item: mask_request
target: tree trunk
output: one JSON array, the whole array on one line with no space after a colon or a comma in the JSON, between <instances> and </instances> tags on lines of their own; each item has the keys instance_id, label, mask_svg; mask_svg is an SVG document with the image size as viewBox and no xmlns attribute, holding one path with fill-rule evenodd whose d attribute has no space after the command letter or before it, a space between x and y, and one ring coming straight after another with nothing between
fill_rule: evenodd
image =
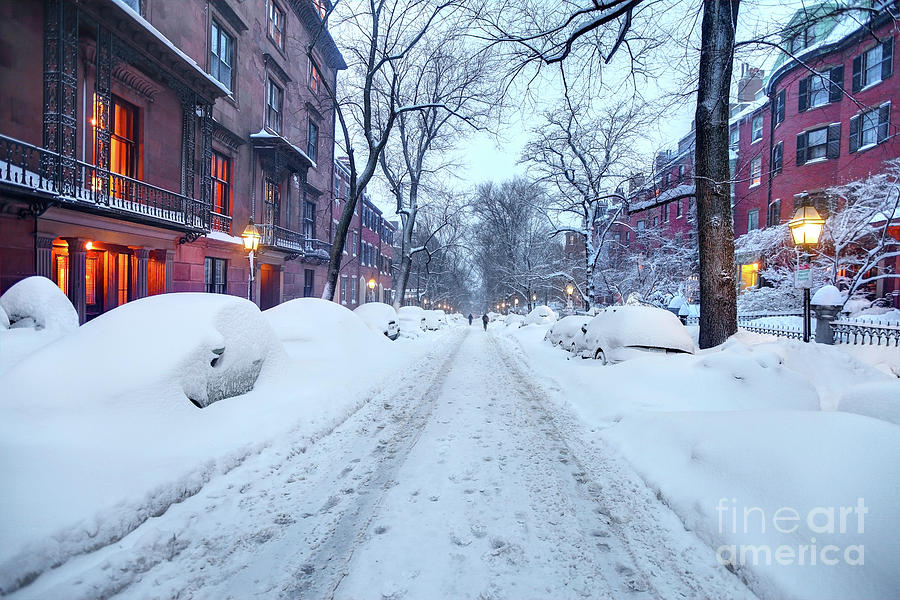
<instances>
[{"instance_id":1,"label":"tree trunk","mask_svg":"<svg viewBox=\"0 0 900 600\"><path fill-rule=\"evenodd\" d=\"M411 268L412 259L405 251L402 256L401 263L399 268L397 285L395 291L395 298L393 304L394 309L397 310L401 307L403 302Z\"/></svg>"},{"instance_id":2,"label":"tree trunk","mask_svg":"<svg viewBox=\"0 0 900 600\"><path fill-rule=\"evenodd\" d=\"M330 256L326 280L323 290L322 299L333 300L340 271L343 254L343 250L346 240L348 231L354 215L359 193L354 193L355 184L353 175L351 172L351 196L345 204L338 224L336 229Z\"/></svg>"},{"instance_id":3,"label":"tree trunk","mask_svg":"<svg viewBox=\"0 0 900 600\"><path fill-rule=\"evenodd\" d=\"M737 330L733 227L730 200L729 134L728 129L730 85L732 75L733 55L739 0L705 0L703 13L697 106L695 118L696 128L695 174L700 264L700 348L707 348L721 344Z\"/></svg>"}]
</instances>

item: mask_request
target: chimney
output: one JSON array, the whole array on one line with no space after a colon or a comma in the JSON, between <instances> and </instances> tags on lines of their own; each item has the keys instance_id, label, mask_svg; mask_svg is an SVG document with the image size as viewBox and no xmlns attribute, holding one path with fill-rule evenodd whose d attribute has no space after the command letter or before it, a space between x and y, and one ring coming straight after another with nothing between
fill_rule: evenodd
<instances>
[{"instance_id":1,"label":"chimney","mask_svg":"<svg viewBox=\"0 0 900 600\"><path fill-rule=\"evenodd\" d=\"M746 62L741 64L741 75L738 84L737 96L738 102L753 102L757 94L762 88L765 71L758 68L749 66Z\"/></svg>"}]
</instances>

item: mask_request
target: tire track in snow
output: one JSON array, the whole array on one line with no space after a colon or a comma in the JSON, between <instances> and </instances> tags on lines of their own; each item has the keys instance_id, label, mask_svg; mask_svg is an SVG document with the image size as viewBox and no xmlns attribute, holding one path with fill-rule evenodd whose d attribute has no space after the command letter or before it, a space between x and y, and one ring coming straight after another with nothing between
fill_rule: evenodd
<instances>
[{"instance_id":1,"label":"tire track in snow","mask_svg":"<svg viewBox=\"0 0 900 600\"><path fill-rule=\"evenodd\" d=\"M576 467L577 483L597 504L596 512L605 517L610 531L619 540L638 570L631 582L633 589L647 585L647 591L656 598L665 599L673 597L720 599L756 598L755 594L737 577L715 561L713 551L691 532L691 544L685 544L682 537L685 530L682 522L628 465L600 439L593 446L576 433L583 430L583 425L563 409L546 402L548 394L532 376L524 372L521 365L491 336L492 345L508 372L516 375L510 378L522 397L526 399L549 437L558 441L565 449L569 460Z\"/></svg>"},{"instance_id":2,"label":"tire track in snow","mask_svg":"<svg viewBox=\"0 0 900 600\"><path fill-rule=\"evenodd\" d=\"M411 451L420 439L422 431L430 419L437 399L450 371L450 365L455 361L464 337L460 337L453 349L440 364L435 377L423 393L415 395L415 400L408 398L406 405L412 409L397 421L397 430L384 447L383 456L365 483L366 491L357 494L352 506L344 510L336 528L316 547L313 556L295 572L297 584L283 592L282 598L333 598L335 592L348 571L348 567L355 551L361 544L387 491L396 484L395 476Z\"/></svg>"}]
</instances>

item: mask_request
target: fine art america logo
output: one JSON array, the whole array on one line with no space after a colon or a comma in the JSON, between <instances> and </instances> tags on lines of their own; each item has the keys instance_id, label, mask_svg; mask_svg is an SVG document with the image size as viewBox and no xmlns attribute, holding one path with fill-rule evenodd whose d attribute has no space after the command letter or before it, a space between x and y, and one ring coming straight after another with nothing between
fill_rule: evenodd
<instances>
[{"instance_id":1,"label":"fine art america logo","mask_svg":"<svg viewBox=\"0 0 900 600\"><path fill-rule=\"evenodd\" d=\"M839 541L856 542L865 531L865 515L869 512L863 498L858 498L855 506L819 506L803 511L790 506L784 506L769 511L757 506L739 506L736 498L720 498L716 508L719 538L734 539L744 536L762 541L758 544L723 544L716 549L718 561L724 565L734 565L833 566L841 563L852 566L864 566L865 545L857 543L838 544ZM785 543L767 543L779 537L785 538Z\"/></svg>"}]
</instances>

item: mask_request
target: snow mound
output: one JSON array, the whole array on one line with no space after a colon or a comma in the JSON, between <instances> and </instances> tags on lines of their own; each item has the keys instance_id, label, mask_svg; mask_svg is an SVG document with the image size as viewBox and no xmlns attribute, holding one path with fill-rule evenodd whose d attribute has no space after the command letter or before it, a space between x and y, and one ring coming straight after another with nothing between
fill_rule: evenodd
<instances>
[{"instance_id":1,"label":"snow mound","mask_svg":"<svg viewBox=\"0 0 900 600\"><path fill-rule=\"evenodd\" d=\"M126 402L129 391L152 389L173 393L176 389L198 406L204 407L216 401L242 394L252 389L267 358L281 354L279 342L254 303L232 296L197 293L175 293L154 296L127 303L99 316L53 344L35 352L17 364L6 376L9 393L0 406L32 410L83 410L86 403L99 404ZM53 377L47 377L48 365L53 365Z\"/></svg>"},{"instance_id":2,"label":"snow mound","mask_svg":"<svg viewBox=\"0 0 900 600\"><path fill-rule=\"evenodd\" d=\"M900 426L900 380L872 382L857 385L845 391L838 404L838 410L868 416L895 424Z\"/></svg>"},{"instance_id":3,"label":"snow mound","mask_svg":"<svg viewBox=\"0 0 900 600\"><path fill-rule=\"evenodd\" d=\"M557 319L557 314L548 306L543 305L535 307L525 318L523 324L526 325L532 325L553 324Z\"/></svg>"},{"instance_id":4,"label":"snow mound","mask_svg":"<svg viewBox=\"0 0 900 600\"><path fill-rule=\"evenodd\" d=\"M340 304L318 298L298 298L281 304L262 312L290 355L295 359L316 358L323 356L339 356L344 353L373 352L382 352L389 341L384 336L372 331L358 315Z\"/></svg>"},{"instance_id":5,"label":"snow mound","mask_svg":"<svg viewBox=\"0 0 900 600\"><path fill-rule=\"evenodd\" d=\"M520 327L524 324L525 320L525 316L517 314L511 314L506 317L504 322L507 327Z\"/></svg>"},{"instance_id":6,"label":"snow mound","mask_svg":"<svg viewBox=\"0 0 900 600\"><path fill-rule=\"evenodd\" d=\"M398 316L396 311L391 305L378 302L369 302L359 306L353 312L359 316L369 328L378 333L385 334L390 331L392 335L396 337L398 324ZM391 323L394 324L392 328Z\"/></svg>"},{"instance_id":7,"label":"snow mound","mask_svg":"<svg viewBox=\"0 0 900 600\"><path fill-rule=\"evenodd\" d=\"M868 309L862 313L852 316L850 320L879 324L900 324L900 310L896 309Z\"/></svg>"},{"instance_id":8,"label":"snow mound","mask_svg":"<svg viewBox=\"0 0 900 600\"><path fill-rule=\"evenodd\" d=\"M0 329L8 329L10 325L9 318L4 308L0 304Z\"/></svg>"},{"instance_id":9,"label":"snow mound","mask_svg":"<svg viewBox=\"0 0 900 600\"><path fill-rule=\"evenodd\" d=\"M554 345L558 345L568 350L572 348L575 343L576 338L583 335L582 327L587 326L591 321L593 317L583 316L566 316L553 324L547 332L544 339Z\"/></svg>"},{"instance_id":10,"label":"snow mound","mask_svg":"<svg viewBox=\"0 0 900 600\"><path fill-rule=\"evenodd\" d=\"M851 414L810 411L749 411L743 412L642 414L627 417L617 426L601 434L619 450L692 531L717 550L718 557L742 577L760 597L809 599L840 598L894 598L900 586L900 572L896 562L900 552L900 507L895 498L900 485L900 436L895 425Z\"/></svg>"},{"instance_id":11,"label":"snow mound","mask_svg":"<svg viewBox=\"0 0 900 600\"><path fill-rule=\"evenodd\" d=\"M812 297L810 301L812 305L829 306L843 306L845 300L844 295L840 292L836 286L830 285L825 285L818 289Z\"/></svg>"},{"instance_id":12,"label":"snow mound","mask_svg":"<svg viewBox=\"0 0 900 600\"><path fill-rule=\"evenodd\" d=\"M413 338L419 336L426 327L425 320L425 311L421 307L415 306L403 306L398 309L398 322L400 329L400 334L405 337L409 337Z\"/></svg>"},{"instance_id":13,"label":"snow mound","mask_svg":"<svg viewBox=\"0 0 900 600\"><path fill-rule=\"evenodd\" d=\"M11 327L32 327L37 330L49 329L67 333L79 327L78 315L73 305L56 284L44 277L35 276L23 279L8 289L0 298L0 305L7 315Z\"/></svg>"}]
</instances>

